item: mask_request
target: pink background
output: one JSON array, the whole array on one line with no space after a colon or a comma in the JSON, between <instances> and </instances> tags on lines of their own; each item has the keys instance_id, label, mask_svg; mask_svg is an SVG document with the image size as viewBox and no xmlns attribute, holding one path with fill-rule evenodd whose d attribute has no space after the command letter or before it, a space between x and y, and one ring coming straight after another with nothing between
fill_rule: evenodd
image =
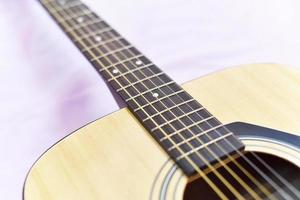
<instances>
[{"instance_id":1,"label":"pink background","mask_svg":"<svg viewBox=\"0 0 300 200\"><path fill-rule=\"evenodd\" d=\"M71 132L87 123L119 109L111 94L102 80L78 51L55 24L36 0L0 0L0 7L0 108L0 199L10 200L21 199L23 183L27 172L38 156L57 141ZM217 0L150 0L85 0L88 4L159 66L178 82L182 83L209 73L231 66L250 63L281 63L300 67L300 11L300 2L296 0L229 0L225 1Z\"/></svg>"}]
</instances>

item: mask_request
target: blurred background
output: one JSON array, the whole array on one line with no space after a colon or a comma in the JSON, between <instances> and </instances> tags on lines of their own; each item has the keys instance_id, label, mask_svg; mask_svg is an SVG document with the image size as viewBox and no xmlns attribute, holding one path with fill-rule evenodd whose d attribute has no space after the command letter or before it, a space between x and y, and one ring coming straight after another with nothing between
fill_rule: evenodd
<instances>
[{"instance_id":1,"label":"blurred background","mask_svg":"<svg viewBox=\"0 0 300 200\"><path fill-rule=\"evenodd\" d=\"M65 136L87 123L119 109L118 105L103 81L85 59L73 45L39 4L38 0L0 0L0 136L0 199L11 200L22 199L22 189L27 172L38 157L52 145ZM175 0L85 0L86 3L173 78L180 83L229 67L242 64L257 63L278 63L290 65L300 69L300 24L300 1L293 0Z\"/></svg>"}]
</instances>

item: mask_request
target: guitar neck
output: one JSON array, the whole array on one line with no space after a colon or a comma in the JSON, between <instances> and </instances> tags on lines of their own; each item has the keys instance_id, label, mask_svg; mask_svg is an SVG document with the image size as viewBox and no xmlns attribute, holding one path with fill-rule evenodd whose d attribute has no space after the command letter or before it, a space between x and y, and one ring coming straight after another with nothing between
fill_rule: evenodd
<instances>
[{"instance_id":1,"label":"guitar neck","mask_svg":"<svg viewBox=\"0 0 300 200\"><path fill-rule=\"evenodd\" d=\"M216 162L216 157L212 156L207 152L207 148L214 152L217 158L222 158L227 154L231 154L244 148L243 144L211 114L176 83L147 58L101 18L93 12L79 0L41 0L42 4L54 19L104 79L122 98L127 103L128 107L136 117L157 141L176 162L187 175L189 176L195 173L195 167L190 165L189 159L197 164L199 168L206 168L208 163L212 163ZM223 146L226 151L220 151L216 146L216 144ZM232 146L225 145L225 140L230 141ZM196 153L202 155L204 159L199 159Z\"/></svg>"}]
</instances>

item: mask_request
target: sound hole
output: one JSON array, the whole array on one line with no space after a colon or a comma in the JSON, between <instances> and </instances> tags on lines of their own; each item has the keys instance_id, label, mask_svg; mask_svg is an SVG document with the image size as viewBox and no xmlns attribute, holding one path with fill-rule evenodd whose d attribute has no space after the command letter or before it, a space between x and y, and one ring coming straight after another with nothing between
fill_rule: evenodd
<instances>
[{"instance_id":1,"label":"sound hole","mask_svg":"<svg viewBox=\"0 0 300 200\"><path fill-rule=\"evenodd\" d=\"M259 153L251 154L253 153L246 153L245 155L247 159L254 163L255 167L251 166L245 159L241 158L237 159L238 164L244 168L244 172L233 162L227 163L231 170L241 179L239 181L235 178L223 167L216 169L241 196L246 199L256 199L257 196L263 199L268 199L272 196L276 199L300 199L300 169L296 166L285 160L271 155ZM201 199L210 200L221 199L206 182L203 178L200 178L188 184L185 190L184 199L187 200L197 200ZM210 172L207 176L225 195L229 199L237 199L236 195L233 194L232 190L228 189L228 184L224 184L214 173ZM274 170L275 174L267 167L260 162L258 158L259 158ZM258 172L255 168L256 167L262 171L264 175ZM243 187L241 181L241 180L245 183ZM244 188L246 183L248 190ZM281 176L286 182L282 181ZM248 191L252 190L252 194ZM256 196L256 198L253 195L254 192ZM248 174L245 174L245 169Z\"/></svg>"}]
</instances>

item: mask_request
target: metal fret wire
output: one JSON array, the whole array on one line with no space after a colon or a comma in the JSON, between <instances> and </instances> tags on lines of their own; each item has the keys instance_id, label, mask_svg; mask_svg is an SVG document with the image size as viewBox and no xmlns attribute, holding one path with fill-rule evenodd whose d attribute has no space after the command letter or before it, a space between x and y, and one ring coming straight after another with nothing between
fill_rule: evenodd
<instances>
[{"instance_id":1,"label":"metal fret wire","mask_svg":"<svg viewBox=\"0 0 300 200\"><path fill-rule=\"evenodd\" d=\"M203 107L199 107L201 108L196 109L184 114L184 115L178 116L178 117L171 120L168 120L168 122L167 122L160 124L159 127L162 127L168 124L169 121L169 124L170 123L175 122L177 120L181 119L185 117L185 115L191 115L189 114L195 113L203 109ZM212 119L215 117L213 116L206 118L200 121L197 122L201 123L204 122L206 120ZM158 129L158 127L154 127L156 128L151 129L151 131L154 131ZM184 101L183 103L185 103Z\"/></svg>"},{"instance_id":2,"label":"metal fret wire","mask_svg":"<svg viewBox=\"0 0 300 200\"><path fill-rule=\"evenodd\" d=\"M103 68L98 71L100 72L104 72L102 71L109 70L111 68L117 66L115 65L124 64L122 63L127 62L133 59L138 59L143 57L143 55L139 55L134 57L126 59L125 59L121 62L117 62L112 65L110 65L106 67L101 67ZM151 63L148 65L153 66L153 64ZM121 76L116 76L114 77L118 78ZM111 81L109 78L108 81ZM130 70L129 72L131 72Z\"/></svg>"},{"instance_id":3,"label":"metal fret wire","mask_svg":"<svg viewBox=\"0 0 300 200\"><path fill-rule=\"evenodd\" d=\"M216 193L219 196L223 199L228 199L223 193L208 177L191 159L187 157L188 158L186 158L188 162L200 175L211 187ZM50 5L54 10L55 8L51 5L50 4L54 1L46 0L42 0L47 9L48 5ZM74 36L73 32L71 32L69 33L73 35L72 36L78 39L77 35L75 34ZM57 18L57 14L55 13L50 13L56 18ZM184 152L180 149L177 150L182 153ZM107 71L112 77L113 77L110 72L111 71ZM118 80L115 81L120 85ZM65 9L61 9L62 12ZM81 43L84 47L85 45ZM154 120L153 122L156 124L156 123ZM164 132L162 129L161 131L164 133ZM48 3L47 5L44 3ZM127 90L126 93L128 93ZM171 141L172 143L174 142L172 141ZM214 169L211 170L214 171ZM51 12L50 9L49 11ZM94 55L92 52L91 53ZM137 103L135 100L134 101ZM101 64L100 62L99 64Z\"/></svg>"},{"instance_id":4,"label":"metal fret wire","mask_svg":"<svg viewBox=\"0 0 300 200\"><path fill-rule=\"evenodd\" d=\"M87 15L91 15L94 13L88 10L88 12L86 12L86 11L79 14L73 17L79 18L77 17L83 17ZM70 18L64 18L56 20L60 23L64 21L72 20L75 18L72 17L68 17Z\"/></svg>"},{"instance_id":5,"label":"metal fret wire","mask_svg":"<svg viewBox=\"0 0 300 200\"><path fill-rule=\"evenodd\" d=\"M267 177L267 175L260 170L255 166L253 164L249 159L244 156L244 154L240 154L240 152L237 152L250 164L251 162L251 166L255 168L255 170L259 172L259 174L265 178L268 182L274 183L273 187L276 187L277 191L280 191L280 189L278 185L271 179ZM229 156L232 161L242 170L245 175L246 175L258 186L260 183L255 180L255 178L240 165L236 162L234 158L231 158L231 156ZM191 138L189 138L185 141L182 141L181 144L190 140L191 140L196 137L200 142L201 142L199 138L196 136L201 136L199 135L195 135ZM280 175L275 171L273 169L273 173L277 173L275 174L283 180L281 180L283 183L284 179L286 184L288 182ZM296 191L296 188L289 184L290 188L291 192L292 191L298 196L295 191ZM272 169L267 163L263 163L261 159L260 158L260 162L269 168L269 170ZM234 148L234 146L227 140L229 139L224 138L224 140ZM269 192L269 191L262 189L265 187L261 188L265 193L269 193L270 196L273 197L272 196ZM291 198L288 194L284 194L282 195L286 197L284 198ZM248 153L250 153L256 157L259 158L255 153L251 152ZM215 130L216 129L212 129L209 131L205 131L202 133L209 133L211 130ZM218 145L225 153L225 151L217 142L216 145ZM201 129L202 128L198 125L202 122L199 122L199 123L195 125L197 126ZM179 119L190 113L187 113L177 119ZM175 148L177 145L180 146L180 143L172 147L173 148ZM224 126L225 129L230 132L230 130ZM213 128L215 128L208 122L207 123ZM219 133L220 137L221 136L220 132L217 130L215 131ZM192 109L193 109L188 103L187 105ZM181 98L183 98L182 97L177 94L178 97ZM159 112L156 114L158 115L161 113ZM171 89L173 89L169 86L167 86ZM161 128L164 125L160 125ZM176 132L180 132L182 130L180 130ZM201 116L196 112L197 115ZM139 68L138 68L135 70L139 70ZM182 102L183 104L187 102ZM157 78L161 79L160 77ZM152 104L153 102L149 103ZM208 136L212 139L209 135ZM221 162L223 161L218 160ZM185 101L186 100L182 99L183 100ZM191 119L188 115L187 117L189 117ZM150 80L152 83L151 79Z\"/></svg>"},{"instance_id":6,"label":"metal fret wire","mask_svg":"<svg viewBox=\"0 0 300 200\"><path fill-rule=\"evenodd\" d=\"M235 196L242 199L242 197L236 189L229 184L229 183L219 172L215 171L214 173L221 179L232 193L236 195ZM197 153L200 158L203 161L205 161L206 165L211 166L209 167L213 168L211 164L204 159L202 155L198 152L194 152ZM168 124L175 130L176 132L176 129L172 124ZM130 81L127 82L129 82L131 86L135 88L133 85L134 85L134 83L130 83ZM190 143L187 143L192 149L193 147ZM174 145L175 146L177 146L176 149L180 149L176 144L175 142ZM120 59L116 57L116 56L112 54L118 61ZM147 87L142 81L141 83L147 88ZM134 77L138 79L138 77L134 74L132 75L136 76ZM154 106L153 108L158 112L158 111ZM128 70L127 66L124 65L124 68L125 66ZM179 135L183 138L181 139L184 139L183 136ZM182 123L181 121L182 125L185 125ZM119 52L122 53L122 52L123 51ZM150 81L152 80L150 79L149 79ZM158 88L157 88L157 89L161 90ZM147 101L149 100L147 99L146 99ZM166 119L165 119L166 121L168 120ZM106 48L105 45L104 47ZM97 50L99 51L98 48ZM94 60L93 58L92 60ZM130 60L129 62L131 62ZM133 64L132 62L131 64ZM131 99L133 99L132 97Z\"/></svg>"},{"instance_id":7,"label":"metal fret wire","mask_svg":"<svg viewBox=\"0 0 300 200\"><path fill-rule=\"evenodd\" d=\"M138 97L142 96L147 93L152 91L155 90L159 89L160 87L176 83L173 81L166 83L162 85L156 85L156 87L150 89L149 87L148 90L145 91L138 94L127 99L124 100L127 101L127 102ZM159 73L151 75L151 76L146 77L142 79L136 80L138 81L134 82L130 83L133 85L140 83L143 84L143 81L150 80L150 79L155 77L159 78L159 76L164 74L163 72L159 72ZM117 90L117 92L122 91L120 90L125 90L131 86L129 85L126 86ZM136 71L140 70L139 66L135 71ZM130 61L127 62L131 62L132 65L132 62ZM183 91L182 89L181 93ZM131 70L130 72L132 72ZM133 72L132 74L134 74Z\"/></svg>"},{"instance_id":8,"label":"metal fret wire","mask_svg":"<svg viewBox=\"0 0 300 200\"><path fill-rule=\"evenodd\" d=\"M251 177L252 181L258 186L259 184L252 175ZM249 177L251 174L248 173L243 167L243 170L242 171ZM216 129L216 127L214 127L208 122L207 122L212 128L212 130ZM235 164L239 164L234 160L236 159L233 159L229 156L231 160L235 162ZM262 187L263 192L268 193L268 191L263 188ZM176 93L178 97L185 101L182 97L177 94L179 93ZM172 91L172 88L168 85L170 84L165 84L161 86L167 85ZM202 128L198 125L202 122L200 122L195 125L197 126L201 129ZM229 143L228 139L226 138L223 139L228 143ZM202 133L208 133L211 131L205 131ZM176 144L175 147L173 145L174 149L177 145L180 146L180 144ZM275 187L277 186L277 190L280 190L277 184ZM268 179L270 183L270 180L275 184L272 180L271 179ZM187 105L192 109L192 108L188 103ZM196 135L192 134L194 135L193 137L198 136L200 135ZM217 142L216 145L220 147L220 146ZM201 117L199 114L200 113L195 113L198 115ZM118 41L120 45L123 45L119 42L121 41ZM163 82L163 80L158 76L159 80L160 78ZM230 132L226 127L224 128L226 128L228 132ZM221 134L216 130L219 134L221 137ZM199 138L197 137L197 139L201 142ZM242 166L239 165L238 167L241 168ZM233 147L235 147L232 144L230 145ZM137 70L140 70L140 68L137 68ZM189 116L186 117L188 117L193 121ZM218 159L221 163L223 162ZM132 53L130 49L128 50ZM152 81L150 78L149 80L152 82ZM225 152L223 148L221 149ZM245 158L243 154L241 155ZM192 140L190 137L189 140ZM141 71L141 73L145 74ZM188 115L187 113L184 115ZM212 139L209 135L210 139ZM150 70L152 71L151 67ZM188 141L186 140L187 141L182 141L184 142ZM283 196L287 197L286 195ZM121 52L122 54L124 53L122 52ZM180 110L182 109L180 108L179 108ZM267 175L265 174L264 174L265 176ZM269 194L270 196L272 195L270 194ZM175 104L174 101L173 103ZM179 132L181 131L176 131ZM231 170L230 167L229 169ZM130 62L132 62L131 60ZM151 90L153 90L152 88ZM252 154L254 154L253 152ZM224 167L226 167L225 165ZM257 168L256 166L255 168ZM253 167L253 164L252 165Z\"/></svg>"},{"instance_id":9,"label":"metal fret wire","mask_svg":"<svg viewBox=\"0 0 300 200\"><path fill-rule=\"evenodd\" d=\"M125 47L114 50L111 50L113 51L107 53L103 53L103 55L99 56L97 56L94 58L89 61L92 62L98 60L102 58L106 58L105 57L114 55L116 53L120 53L124 50L127 50L133 47L132 45L128 45L130 46L125 46ZM89 40L88 38L87 40Z\"/></svg>"},{"instance_id":10,"label":"metal fret wire","mask_svg":"<svg viewBox=\"0 0 300 200\"><path fill-rule=\"evenodd\" d=\"M88 47L89 50L100 47L100 45L104 45L108 43L110 43L117 40L123 39L123 37L119 36L121 37L116 37L112 39L104 41L98 44L92 45ZM83 49L82 52L88 51L87 50L87 49ZM100 34L102 33L97 33Z\"/></svg>"},{"instance_id":11,"label":"metal fret wire","mask_svg":"<svg viewBox=\"0 0 300 200\"><path fill-rule=\"evenodd\" d=\"M196 171L198 171L197 167L198 168L196 165ZM199 173L201 174L204 173L200 171ZM162 132L164 132L163 129ZM180 148L179 151L181 151ZM194 165L193 167L195 168ZM188 157L188 159L189 159L189 158ZM222 194L222 196L223 196L223 195Z\"/></svg>"},{"instance_id":12,"label":"metal fret wire","mask_svg":"<svg viewBox=\"0 0 300 200\"><path fill-rule=\"evenodd\" d=\"M212 152L208 147L208 149L217 159L230 173L233 177L240 180L239 182L242 182L243 187L256 198L258 198L257 194L250 188L249 188L245 182L238 177L236 173L235 173L229 168L228 168L226 164L216 156L214 152ZM211 130L205 131L204 131L200 134L195 135L193 132L191 132L194 136L191 138L182 142L182 143L185 142L186 143L196 137L196 138L199 142L203 142L199 139L199 136L202 134L206 134L213 130L218 129L215 127L213 127L210 125L212 128ZM181 156L183 158L186 156L184 155L188 155L194 152L188 152ZM175 148L180 146L180 143L174 145L172 148ZM201 129L202 128L198 125L202 122L199 122L195 125L197 126ZM191 119L187 114L182 115L188 117ZM268 193L266 189L265 191L263 188L263 192ZM183 130L178 130L175 132L180 132ZM167 135L168 138L172 136L173 135ZM193 123L190 127L194 126L194 124ZM200 149L196 148L195 149L196 151ZM136 97L131 97L131 99L135 98ZM216 145L220 146L217 142ZM178 94L177 96L180 98L181 98ZM227 141L228 141L225 137L224 139ZM171 121L167 121L170 123L171 123ZM223 148L221 149L225 152ZM158 128L163 126L161 125ZM152 82L150 78L149 80ZM182 123L181 121L182 125L185 125ZM209 135L210 139L212 139ZM231 160L235 160L233 159L231 158ZM141 73L143 73L142 70ZM159 77L158 77L159 79L161 78ZM231 157L230 154L229 157ZM257 184L257 182L254 183ZM270 196L272 195L270 194L269 194ZM168 87L170 88L169 85ZM153 90L152 88L151 91ZM188 103L187 105L189 106ZM179 106L178 108L180 109ZM199 116L201 117L200 114ZM220 133L219 135L221 136ZM191 144L190 146L192 147ZM139 69L138 67L137 69ZM196 114L198 114L197 112ZM178 120L177 118L176 120ZM194 121L193 119L192 121ZM160 141L162 141L161 139ZM206 146L208 146L207 144ZM201 145L200 147L202 147Z\"/></svg>"},{"instance_id":13,"label":"metal fret wire","mask_svg":"<svg viewBox=\"0 0 300 200\"><path fill-rule=\"evenodd\" d=\"M97 23L102 22L102 20L98 20L98 19L95 21L91 21L85 24L77 25L79 26L70 27L68 28L67 26L65 32L67 33L76 31L80 29L84 28L84 26L91 25L93 25ZM64 21L63 23L65 23Z\"/></svg>"},{"instance_id":14,"label":"metal fret wire","mask_svg":"<svg viewBox=\"0 0 300 200\"><path fill-rule=\"evenodd\" d=\"M93 33L85 34L85 35L80 37L78 40L74 40L74 42L78 42L83 40L84 39L92 36L96 34L96 35L98 34L102 34L106 32L110 31L113 29L110 27L108 27L97 31L91 32ZM87 48L90 49L90 47ZM84 51L84 50L85 49L81 50Z\"/></svg>"},{"instance_id":15,"label":"metal fret wire","mask_svg":"<svg viewBox=\"0 0 300 200\"><path fill-rule=\"evenodd\" d=\"M229 158L240 168L242 168L243 173L249 177L254 183L256 185L259 187L259 185L263 186L248 172L232 158ZM175 147L178 145L179 146L184 142L186 142L195 138L199 140L201 142L199 138L198 137L202 134L197 134L199 135L195 135L191 138L189 138L185 141L182 141L182 143L176 144ZM269 193L268 195L272 197L272 196L266 188L264 187L259 188L262 189L262 192L267 193ZM277 191L280 191L280 189L276 183L270 179L268 179L269 182L273 182L275 185L273 186L277 188ZM208 133L213 130L215 129L211 129L210 131L204 131L203 134ZM201 126L200 128L199 125L201 122L195 125L198 126L201 130ZM224 139L228 144L229 142L225 137ZM262 175L262 173L265 175L263 176L267 176L267 175L262 172L260 174ZM284 195L283 196L287 197L288 194ZM221 147L218 143L215 144ZM213 128L214 128L211 124L209 125ZM221 134L216 130L219 134L221 137ZM242 153L242 157L245 158L244 156ZM178 94L177 96L180 98L181 98ZM186 115L184 115L179 118L181 118ZM182 130L180 130L176 132L180 132ZM190 107L190 106L188 103L187 105ZM233 147L234 147L232 144L230 145ZM198 113L195 114L197 114L201 117ZM246 159L250 162L252 162L248 160L249 159ZM149 103L152 104L153 102ZM226 127L225 128L229 131ZM212 139L209 135L208 136ZM223 147L222 150L224 151ZM218 160L221 162L223 161ZM136 69L139 70L139 68ZM159 77L158 77L159 79L161 78ZM160 114L158 113L157 113L158 115ZM186 102L181 102L184 103ZM188 115L188 113L186 114L187 115ZM162 126L161 124L160 127ZM170 136L172 135L167 135ZM225 167L224 164L223 166ZM256 166L255 168L257 169ZM230 167L229 169L231 170ZM234 173L233 170L232 172ZM253 152L252 154L254 154Z\"/></svg>"},{"instance_id":16,"label":"metal fret wire","mask_svg":"<svg viewBox=\"0 0 300 200\"><path fill-rule=\"evenodd\" d=\"M239 177L229 168L223 164L222 164L226 169L230 170L231 175L235 176L234 177L239 179ZM199 135L195 135L191 132L194 136L193 137L188 139L188 140L182 142L188 142L186 141L191 140L195 137L201 142L199 138L198 139ZM250 193L252 193L252 195L256 196L256 195L252 189L248 188L248 190L250 190L253 192L247 191ZM261 188L262 189L264 193L268 193L268 191ZM202 128L198 125L202 122L199 122L199 123L195 125L197 126L201 129ZM258 187L259 183L258 182L254 181L254 182ZM175 144L174 149L176 146L180 146L180 144ZM202 133L208 133L211 131L205 131ZM224 163L223 161L218 159L219 162ZM208 150L216 156L210 149ZM248 186L243 182L245 184L241 184L244 185L246 187ZM228 141L225 137L224 139L228 142ZM135 98L136 97L131 97L131 99ZM217 142L216 145L220 146ZM175 132L180 132L181 130L177 131ZM245 174L245 170L241 170L244 172ZM249 179L254 179L254 177L253 177ZM178 94L177 96L181 98ZM223 148L221 149L225 152ZM236 160L231 158L230 158L232 160ZM149 80L152 82L150 78ZM158 78L160 79L159 75ZM209 135L208 136L212 139ZM235 175L231 174L234 173ZM139 68L136 69L139 70ZM141 73L143 73L142 70ZM191 118L188 116L187 116L187 117ZM270 196L272 195L270 194L269 194ZM152 88L151 91L153 90ZM189 106L188 103L187 105ZM200 114L199 116L201 117ZM216 131L218 132L217 129ZM219 134L221 137L220 133ZM243 166L238 166L241 167ZM135 84L134 82L133 84ZM186 113L185 115L187 115ZM213 130L215 129L211 129ZM169 134L168 136L170 136ZM189 153L191 153L190 151ZM217 156L216 158L218 158ZM161 125L160 126L161 128ZM210 125L213 128L212 126Z\"/></svg>"},{"instance_id":17,"label":"metal fret wire","mask_svg":"<svg viewBox=\"0 0 300 200\"><path fill-rule=\"evenodd\" d=\"M165 99L175 95L176 94L178 94L184 92L184 90L180 90L178 91L177 91L171 94L165 96L159 99L153 101L147 104L143 105L138 108L137 107L134 111L136 112L143 109L148 106L152 106L153 104L162 101L160 100L165 100ZM154 117L159 115L167 111L170 111L171 113L171 109L174 108L179 107L177 106L184 105L186 103L191 102L196 100L193 99L191 99L187 101L181 103L176 106L169 107L165 109L160 112L150 116L151 120ZM150 118L146 118L145 121L149 119ZM203 107L200 108L204 109Z\"/></svg>"},{"instance_id":18,"label":"metal fret wire","mask_svg":"<svg viewBox=\"0 0 300 200\"><path fill-rule=\"evenodd\" d=\"M190 99L190 100L183 102L180 103L173 106L169 107L168 108L163 110L159 113L157 113L153 115L149 118L148 117L142 120L144 122L150 119L151 118L152 118L166 112L167 111L169 111L174 108L178 107L187 103L190 103L196 100L192 99ZM199 110L194 110L196 113L196 111L200 111L204 109L204 107L200 107L202 108L199 108ZM134 110L135 112L141 109L139 108L138 108ZM168 94L167 98L169 96ZM173 94L175 94L174 92ZM146 105L148 105L147 103ZM190 114L192 114L191 112Z\"/></svg>"},{"instance_id":19,"label":"metal fret wire","mask_svg":"<svg viewBox=\"0 0 300 200\"><path fill-rule=\"evenodd\" d=\"M258 197L254 192L254 191L247 186L245 182L240 179L230 168L227 168L227 166L223 166L232 174L232 176L238 180L239 183L240 181L242 186L243 184L243 188L244 186L246 190L255 197L258 198ZM229 188L237 197L242 198L242 197L233 187L229 187ZM208 147L208 149L221 164L224 165L224 162L219 159L213 151L211 151ZM198 150L194 153L200 154L199 155L203 161L204 160L206 159L203 159L199 152L196 152L200 149L195 149ZM180 132L180 130L178 131L176 131L176 128L172 125L169 123L174 129L176 132ZM189 142L186 142L192 149L193 147ZM175 144L176 148L179 147L177 148L181 148L177 145L179 144ZM131 97L131 99L134 99L136 97ZM179 122L183 125L184 125L180 120ZM199 138L197 136L197 139L201 142ZM152 82L151 78L148 79ZM142 71L139 72L143 73L146 76ZM122 50L120 53L122 53L123 54ZM145 84L144 86L147 88ZM194 135L192 131L191 133ZM182 139L184 139L181 135ZM141 82L142 84L142 81L138 81ZM135 83L131 84L134 85ZM156 110L155 106L154 109ZM164 120L168 121L167 119ZM191 152L189 153L193 153L194 152ZM120 59L118 58L117 58L118 60ZM91 60L96 60L94 59L93 59ZM134 76L136 75L134 74L133 74ZM169 137L171 136L169 135L168 135ZM224 179L225 181L227 180L225 179ZM138 79L137 76L136 78ZM158 89L160 90L159 87ZM153 90L152 88L151 91ZM164 93L163 90L162 92ZM175 114L174 116L176 117ZM205 145L204 148L206 147ZM162 117L164 117L163 115ZM183 155L185 155L184 153ZM186 155L188 155L187 153ZM115 57L116 59L116 56ZM159 76L158 77L159 79ZM228 170L229 169L231 170Z\"/></svg>"},{"instance_id":20,"label":"metal fret wire","mask_svg":"<svg viewBox=\"0 0 300 200\"><path fill-rule=\"evenodd\" d=\"M138 70L146 69L147 68L153 66L153 65L151 62L150 64L146 64L140 67L126 72L121 74L122 75L115 76L116 80L118 78L122 78L122 76L124 76L134 72ZM113 80L113 78L111 78L107 80L109 82Z\"/></svg>"},{"instance_id":21,"label":"metal fret wire","mask_svg":"<svg viewBox=\"0 0 300 200\"><path fill-rule=\"evenodd\" d=\"M62 7L59 9L58 9L59 7L54 9L53 7L49 7L49 8L47 7L48 10L52 13L54 13L62 11L66 9L72 8L73 7L82 5L82 2L80 1L72 1L70 2L66 5ZM42 3L43 4L46 6L48 5L46 4L53 2L52 0L48 1L50 0L40 0ZM66 0L65 0L66 2L68 1Z\"/></svg>"}]
</instances>

